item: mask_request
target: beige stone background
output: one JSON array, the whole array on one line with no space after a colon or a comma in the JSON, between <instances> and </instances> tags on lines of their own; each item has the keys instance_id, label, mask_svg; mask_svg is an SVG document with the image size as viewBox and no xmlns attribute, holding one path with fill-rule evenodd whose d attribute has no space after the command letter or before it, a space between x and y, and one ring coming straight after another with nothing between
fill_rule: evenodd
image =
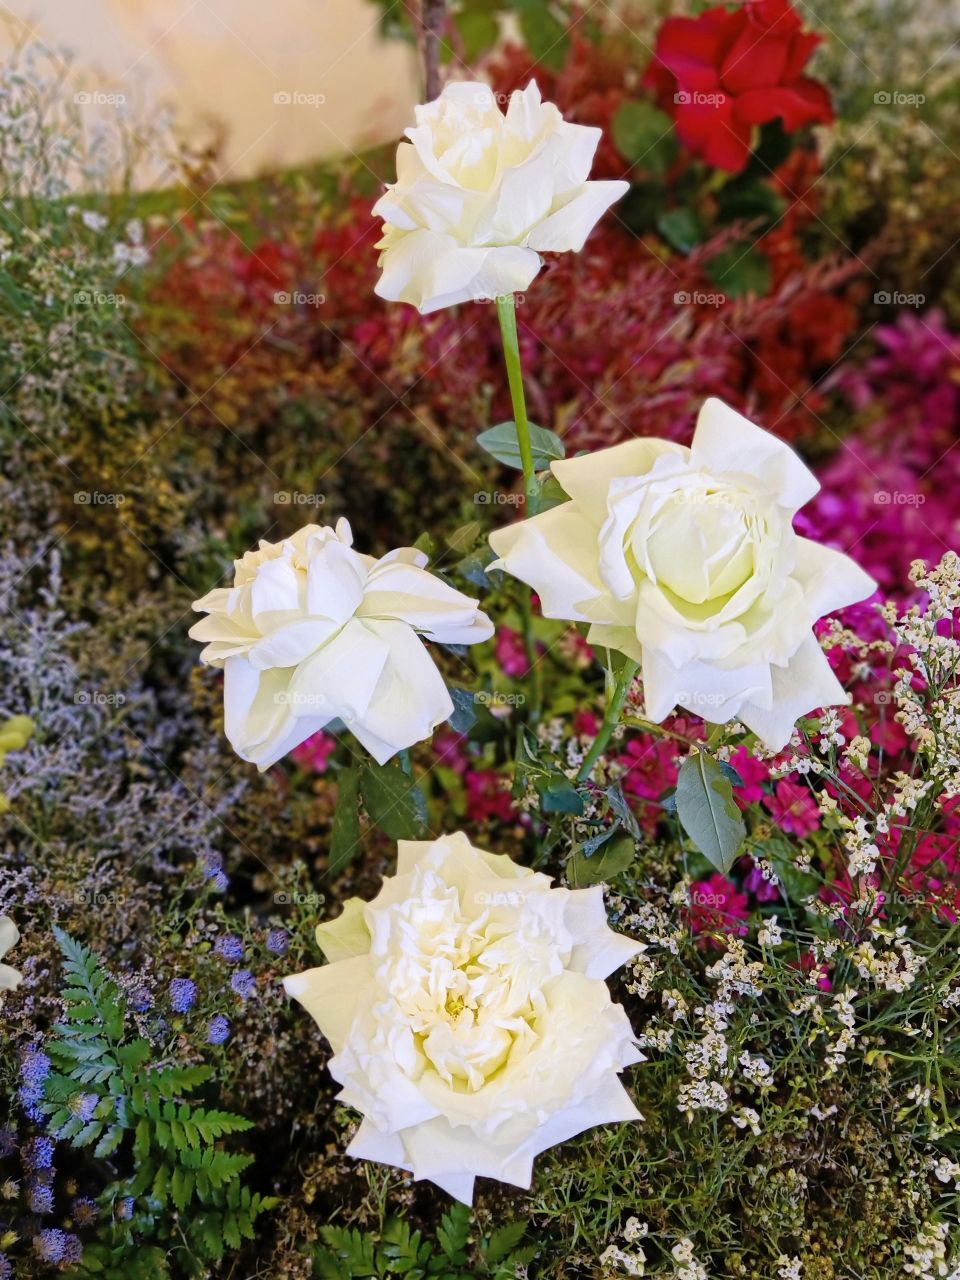
<instances>
[{"instance_id":1,"label":"beige stone background","mask_svg":"<svg viewBox=\"0 0 960 1280\"><path fill-rule=\"evenodd\" d=\"M148 119L164 106L172 109L179 133L198 146L217 136L222 146L219 176L236 179L337 154L397 136L410 119L416 95L416 67L414 53L399 41L383 41L377 31L378 8L364 0L12 0L0 4L0 53L27 35L71 56L75 90L125 96L124 109L135 119ZM95 100L86 109L94 115L117 109Z\"/></svg>"}]
</instances>

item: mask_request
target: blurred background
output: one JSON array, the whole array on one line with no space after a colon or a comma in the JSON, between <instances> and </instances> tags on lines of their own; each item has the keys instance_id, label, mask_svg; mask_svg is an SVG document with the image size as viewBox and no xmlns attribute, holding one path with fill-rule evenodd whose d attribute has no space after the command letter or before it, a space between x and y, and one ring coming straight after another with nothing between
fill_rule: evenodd
<instances>
[{"instance_id":1,"label":"blurred background","mask_svg":"<svg viewBox=\"0 0 960 1280\"><path fill-rule=\"evenodd\" d=\"M284 0L283 4L265 5L255 0L172 0L160 5L143 0L13 0L0 27L0 54L27 38L63 52L71 62L71 78L77 88L104 94L123 94L132 117L146 117L165 107L176 118L178 133L199 148L215 142L224 172L240 178L385 141L401 132L416 96L416 64L410 48L380 35L381 10L366 0ZM304 101L277 102L282 94L303 94ZM102 118L111 108L101 104Z\"/></svg>"}]
</instances>

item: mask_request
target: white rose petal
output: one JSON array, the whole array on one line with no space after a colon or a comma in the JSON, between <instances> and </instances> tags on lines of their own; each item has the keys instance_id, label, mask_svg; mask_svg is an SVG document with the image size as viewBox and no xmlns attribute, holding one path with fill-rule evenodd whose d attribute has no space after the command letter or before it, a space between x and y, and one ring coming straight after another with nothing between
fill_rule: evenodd
<instances>
[{"instance_id":1,"label":"white rose petal","mask_svg":"<svg viewBox=\"0 0 960 1280\"><path fill-rule=\"evenodd\" d=\"M621 651L642 666L647 718L659 722L679 705L716 724L739 718L774 750L786 745L798 717L819 707L848 702L811 630L818 617L869 596L877 585L850 557L795 535L791 521L797 509L817 492L818 482L792 449L718 400L704 403L690 449L660 440L635 440L588 456L554 462L551 469L571 500L541 515L495 532L489 540L499 558L493 564L529 584L539 595L546 616L590 622L588 642Z\"/></svg>"},{"instance_id":2,"label":"white rose petal","mask_svg":"<svg viewBox=\"0 0 960 1280\"><path fill-rule=\"evenodd\" d=\"M588 181L588 174L602 131L566 122L554 105L542 103L536 82L513 94L505 114L501 112L489 87L477 82L448 83L437 100L416 108L416 122L397 151L397 178L373 209L384 221L377 294L385 299L410 303L426 314L460 302L493 298L525 290L540 270L539 252L579 251L602 214L629 189L625 181Z\"/></svg>"},{"instance_id":3,"label":"white rose petal","mask_svg":"<svg viewBox=\"0 0 960 1280\"><path fill-rule=\"evenodd\" d=\"M0 960L4 957L8 951L14 948L20 939L20 933L12 919L3 915L0 919ZM18 971L7 965L0 963L0 992L17 989L22 980L22 976Z\"/></svg>"},{"instance_id":4,"label":"white rose petal","mask_svg":"<svg viewBox=\"0 0 960 1280\"><path fill-rule=\"evenodd\" d=\"M494 628L475 602L425 570L426 556L412 548L400 548L377 560L353 550L350 526L342 519L335 528L310 525L279 544L266 543L236 561L234 587L214 589L192 606L208 615L190 629L191 637L205 642L201 660L224 669L225 733L239 755L265 769L333 720L341 720L380 763L426 737L453 712L453 704L442 678L419 636L449 644L473 644L490 638Z\"/></svg>"},{"instance_id":5,"label":"white rose petal","mask_svg":"<svg viewBox=\"0 0 960 1280\"><path fill-rule=\"evenodd\" d=\"M340 918L316 930L328 964L285 979L285 988L315 1019L335 1051L328 1068L343 1087L339 1098L365 1116L347 1152L352 1156L396 1165L470 1203L477 1175L529 1187L536 1154L594 1125L641 1119L617 1074L642 1059L623 1009L613 1003L603 979L642 950L642 945L609 929L600 887L576 891L552 887L549 877L472 846L465 835L458 833L433 841L400 843L397 871L371 903L349 900Z\"/></svg>"}]
</instances>

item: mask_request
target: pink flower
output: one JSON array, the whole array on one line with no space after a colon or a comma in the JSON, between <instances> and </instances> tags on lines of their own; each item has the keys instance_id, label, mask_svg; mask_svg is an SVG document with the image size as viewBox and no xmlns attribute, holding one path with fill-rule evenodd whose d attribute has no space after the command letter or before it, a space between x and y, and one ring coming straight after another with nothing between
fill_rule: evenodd
<instances>
[{"instance_id":1,"label":"pink flower","mask_svg":"<svg viewBox=\"0 0 960 1280\"><path fill-rule=\"evenodd\" d=\"M770 767L769 763L758 759L744 746L739 746L728 761L744 781L744 787L735 787L736 798L744 804L757 803L764 798L765 792L762 784L768 780Z\"/></svg>"},{"instance_id":2,"label":"pink flower","mask_svg":"<svg viewBox=\"0 0 960 1280\"><path fill-rule=\"evenodd\" d=\"M302 768L320 774L324 773L327 769L329 761L337 746L337 739L322 731L318 731L295 748L291 754L295 762Z\"/></svg>"},{"instance_id":3,"label":"pink flower","mask_svg":"<svg viewBox=\"0 0 960 1280\"><path fill-rule=\"evenodd\" d=\"M496 659L505 674L513 678L522 677L530 669L522 635L518 632L506 626L500 626L497 631L495 649Z\"/></svg>"},{"instance_id":4,"label":"pink flower","mask_svg":"<svg viewBox=\"0 0 960 1280\"><path fill-rule=\"evenodd\" d=\"M438 764L462 774L466 771L468 764L466 752L467 740L466 736L450 730L443 730L435 733L432 742L432 748Z\"/></svg>"},{"instance_id":5,"label":"pink flower","mask_svg":"<svg viewBox=\"0 0 960 1280\"><path fill-rule=\"evenodd\" d=\"M504 788L505 777L494 770L471 770L466 773L467 794L466 813L469 818L479 822L490 820L509 822L515 820L514 804L510 791Z\"/></svg>"},{"instance_id":6,"label":"pink flower","mask_svg":"<svg viewBox=\"0 0 960 1280\"><path fill-rule=\"evenodd\" d=\"M623 793L650 802L658 802L664 793L676 785L678 770L675 745L667 740L658 739L648 734L638 734L629 740L616 762L624 771L620 780ZM659 804L641 804L638 816L639 823L648 834L652 834L661 816Z\"/></svg>"},{"instance_id":7,"label":"pink flower","mask_svg":"<svg viewBox=\"0 0 960 1280\"><path fill-rule=\"evenodd\" d=\"M749 899L731 881L717 872L707 880L694 882L690 888L689 922L693 933L716 932L746 936L748 929L742 922L749 917Z\"/></svg>"},{"instance_id":8,"label":"pink flower","mask_svg":"<svg viewBox=\"0 0 960 1280\"><path fill-rule=\"evenodd\" d=\"M816 801L808 788L785 779L777 784L775 795L764 800L765 805L783 830L800 838L807 836L820 828L820 813Z\"/></svg>"}]
</instances>

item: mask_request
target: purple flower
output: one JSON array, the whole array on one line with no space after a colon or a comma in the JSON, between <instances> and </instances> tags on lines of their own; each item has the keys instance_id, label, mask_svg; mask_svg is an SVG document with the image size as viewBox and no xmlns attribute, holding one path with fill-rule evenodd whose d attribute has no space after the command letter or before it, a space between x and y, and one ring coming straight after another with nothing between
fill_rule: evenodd
<instances>
[{"instance_id":1,"label":"purple flower","mask_svg":"<svg viewBox=\"0 0 960 1280\"><path fill-rule=\"evenodd\" d=\"M244 1000L251 998L256 992L257 985L255 978L249 970L241 970L234 975L231 980L231 986L234 992Z\"/></svg>"},{"instance_id":2,"label":"purple flower","mask_svg":"<svg viewBox=\"0 0 960 1280\"><path fill-rule=\"evenodd\" d=\"M289 937L286 931L282 929L276 929L269 932L266 942L267 949L271 952L279 956L285 955L289 948Z\"/></svg>"},{"instance_id":3,"label":"purple flower","mask_svg":"<svg viewBox=\"0 0 960 1280\"><path fill-rule=\"evenodd\" d=\"M245 954L242 939L235 935L228 934L219 937L215 945L215 952L228 963L233 964L240 962Z\"/></svg>"},{"instance_id":4,"label":"purple flower","mask_svg":"<svg viewBox=\"0 0 960 1280\"><path fill-rule=\"evenodd\" d=\"M40 1231L33 1241L35 1249L40 1258L47 1262L54 1263L59 1263L64 1260L66 1251L67 1237L65 1232L58 1228L49 1228Z\"/></svg>"},{"instance_id":5,"label":"purple flower","mask_svg":"<svg viewBox=\"0 0 960 1280\"><path fill-rule=\"evenodd\" d=\"M0 1128L0 1158L6 1158L12 1155L17 1148L17 1135L12 1129L6 1128Z\"/></svg>"},{"instance_id":6,"label":"purple flower","mask_svg":"<svg viewBox=\"0 0 960 1280\"><path fill-rule=\"evenodd\" d=\"M132 1197L126 1197L119 1200L116 1205L116 1214L118 1218L125 1221L129 1221L133 1218L135 1205L135 1199Z\"/></svg>"},{"instance_id":7,"label":"purple flower","mask_svg":"<svg viewBox=\"0 0 960 1280\"><path fill-rule=\"evenodd\" d=\"M78 1226L85 1227L94 1223L99 1216L100 1210L95 1200L87 1197L78 1197L73 1201L72 1216Z\"/></svg>"},{"instance_id":8,"label":"purple flower","mask_svg":"<svg viewBox=\"0 0 960 1280\"><path fill-rule=\"evenodd\" d=\"M217 871L208 878L210 886L215 892L221 893L225 893L229 886L229 879L223 871Z\"/></svg>"},{"instance_id":9,"label":"purple flower","mask_svg":"<svg viewBox=\"0 0 960 1280\"><path fill-rule=\"evenodd\" d=\"M28 1186L27 1203L31 1212L43 1216L51 1214L54 1208L53 1189L48 1185L37 1181Z\"/></svg>"},{"instance_id":10,"label":"purple flower","mask_svg":"<svg viewBox=\"0 0 960 1280\"><path fill-rule=\"evenodd\" d=\"M43 1100L44 1084L50 1073L51 1065L49 1057L40 1050L31 1050L25 1054L21 1063L21 1077L23 1084L18 1094L28 1118L40 1122L43 1118L43 1113L39 1105Z\"/></svg>"},{"instance_id":11,"label":"purple flower","mask_svg":"<svg viewBox=\"0 0 960 1280\"><path fill-rule=\"evenodd\" d=\"M99 1101L98 1095L87 1093L82 1093L72 1096L69 1103L69 1110L87 1124L92 1118Z\"/></svg>"},{"instance_id":12,"label":"purple flower","mask_svg":"<svg viewBox=\"0 0 960 1280\"><path fill-rule=\"evenodd\" d=\"M208 1042L215 1045L224 1044L231 1034L231 1025L229 1019L223 1015L217 1015L211 1019L208 1028Z\"/></svg>"},{"instance_id":13,"label":"purple flower","mask_svg":"<svg viewBox=\"0 0 960 1280\"><path fill-rule=\"evenodd\" d=\"M0 1252L0 1280L9 1280L12 1275L12 1266L6 1254Z\"/></svg>"},{"instance_id":14,"label":"purple flower","mask_svg":"<svg viewBox=\"0 0 960 1280\"><path fill-rule=\"evenodd\" d=\"M82 1245L77 1236L63 1231L57 1228L42 1229L34 1239L33 1244L38 1255L43 1261L55 1264L71 1264L80 1261L82 1254Z\"/></svg>"},{"instance_id":15,"label":"purple flower","mask_svg":"<svg viewBox=\"0 0 960 1280\"><path fill-rule=\"evenodd\" d=\"M55 1150L55 1144L49 1137L35 1137L27 1145L24 1151L24 1161L27 1166L35 1170L52 1168L53 1158Z\"/></svg>"},{"instance_id":16,"label":"purple flower","mask_svg":"<svg viewBox=\"0 0 960 1280\"><path fill-rule=\"evenodd\" d=\"M172 1007L176 1013L186 1013L193 1007L197 994L197 985L192 979L179 978L172 981L169 988Z\"/></svg>"}]
</instances>

